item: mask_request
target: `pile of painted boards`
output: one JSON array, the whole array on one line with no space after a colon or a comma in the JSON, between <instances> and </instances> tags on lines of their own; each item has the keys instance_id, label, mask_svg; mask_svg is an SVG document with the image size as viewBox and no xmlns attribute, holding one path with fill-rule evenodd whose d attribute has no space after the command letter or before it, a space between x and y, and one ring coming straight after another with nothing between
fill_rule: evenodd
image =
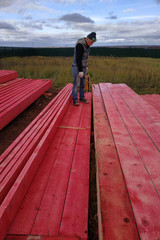
<instances>
[{"instance_id":1,"label":"pile of painted boards","mask_svg":"<svg viewBox=\"0 0 160 240\"><path fill-rule=\"evenodd\" d=\"M160 95L139 96L125 84L101 83L93 86L92 93L87 93L86 98L91 102L87 104L81 103L79 107L75 107L72 103L71 96L72 84L67 84L58 94L18 137L0 157L0 204L0 239L13 240L88 240L88 215L90 148L91 122L91 104L93 95L93 113L95 148L97 176L97 185L98 227L99 239L112 240L160 240L160 170L159 166L160 158Z\"/></svg>"},{"instance_id":2,"label":"pile of painted boards","mask_svg":"<svg viewBox=\"0 0 160 240\"><path fill-rule=\"evenodd\" d=\"M75 107L71 102L71 94L72 84L67 84L59 93L28 126L8 148L0 157L0 169L1 173L0 178L0 239L13 239L11 240L35 239L52 239L87 239L88 219L89 178L90 142L91 104L91 94L87 93L87 97L90 101L90 104L81 104L75 111Z\"/></svg>"},{"instance_id":3,"label":"pile of painted boards","mask_svg":"<svg viewBox=\"0 0 160 240\"><path fill-rule=\"evenodd\" d=\"M4 127L19 114L31 104L38 98L47 90L52 86L52 81L50 80L38 79L30 79L18 78L18 72L14 71L0 70L0 130Z\"/></svg>"},{"instance_id":4,"label":"pile of painted boards","mask_svg":"<svg viewBox=\"0 0 160 240\"><path fill-rule=\"evenodd\" d=\"M125 84L118 84L102 83L94 86L93 91L94 130L95 143L97 166L97 183L98 205L99 233L99 239L112 239L135 240L139 239L148 240L156 240L160 239L160 152L160 95L153 95L139 96Z\"/></svg>"}]
</instances>

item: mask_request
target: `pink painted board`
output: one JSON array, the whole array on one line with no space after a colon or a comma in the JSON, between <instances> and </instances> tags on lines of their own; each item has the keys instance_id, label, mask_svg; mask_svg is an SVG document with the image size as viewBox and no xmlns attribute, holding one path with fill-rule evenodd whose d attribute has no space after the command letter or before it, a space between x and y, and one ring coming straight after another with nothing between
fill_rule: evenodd
<instances>
[{"instance_id":1,"label":"pink painted board","mask_svg":"<svg viewBox=\"0 0 160 240\"><path fill-rule=\"evenodd\" d=\"M146 131L156 146L159 150L160 152L160 113L153 107L143 99L137 94L131 90L126 86L120 87L117 84L116 86L116 90L126 102L129 107L134 114L136 118L141 124Z\"/></svg>"},{"instance_id":2,"label":"pink painted board","mask_svg":"<svg viewBox=\"0 0 160 240\"><path fill-rule=\"evenodd\" d=\"M22 139L29 133L33 131L32 130L37 123L39 126L39 119L41 122L41 120L44 116L44 115L48 113L48 111L53 107L51 106L55 106L55 103L61 99L61 96L65 96L66 95L62 95L66 92L67 96L68 95L70 90L71 90L71 85L69 84L67 84L53 99L38 115L26 128L13 142L0 157L0 163L4 162L8 156L10 156L14 149L16 148L16 152L21 148L21 144L23 145ZM18 146L18 150L17 148Z\"/></svg>"},{"instance_id":3,"label":"pink painted board","mask_svg":"<svg viewBox=\"0 0 160 240\"><path fill-rule=\"evenodd\" d=\"M52 140L40 167L36 174L30 187L27 193L25 198L22 203L18 211L14 221L10 228L9 233L25 234L29 235L31 233L32 227L38 212L40 208L40 205L44 195L51 173L53 170L56 159L58 154L60 150L61 145L64 141L63 139L65 135L66 130L64 129L59 129L59 131L56 131L55 135ZM69 121L71 113L71 108L67 109L67 113L65 118L63 119L62 124L67 125Z\"/></svg>"},{"instance_id":4,"label":"pink painted board","mask_svg":"<svg viewBox=\"0 0 160 240\"><path fill-rule=\"evenodd\" d=\"M43 199L40 206L41 211L38 212L31 234L36 235L38 234L43 235L47 235L54 236L58 235L59 231L60 224L65 201L68 183L71 169L76 141L78 130L76 129L67 129L63 142L61 145L59 153L57 157L55 166L54 166L50 180L48 183ZM72 114L70 117L69 126L75 127L79 124L79 120L81 113L81 106L77 108L71 104L72 110Z\"/></svg>"},{"instance_id":5,"label":"pink painted board","mask_svg":"<svg viewBox=\"0 0 160 240\"><path fill-rule=\"evenodd\" d=\"M99 239L124 239L128 240L128 235L131 240L139 239L138 233L128 194L124 180L115 145L114 141L108 120L106 114L100 90L98 85L95 85L95 88L93 88L93 115L94 127L95 149L96 159L97 165L97 195L99 235Z\"/></svg>"},{"instance_id":6,"label":"pink painted board","mask_svg":"<svg viewBox=\"0 0 160 240\"><path fill-rule=\"evenodd\" d=\"M54 135L59 123L61 120L68 107L68 105L71 99L71 95L70 95L65 99L64 104L64 108L57 115L57 117L58 121L53 121L41 140L37 146L34 152L29 159L25 167L20 174L4 200L0 207L0 225L2 226L2 230L0 233L0 237L3 239L12 221L26 192L35 174L44 155L53 136Z\"/></svg>"},{"instance_id":7,"label":"pink painted board","mask_svg":"<svg viewBox=\"0 0 160 240\"><path fill-rule=\"evenodd\" d=\"M157 95L153 95L155 94L151 95L145 94L147 95L141 95L141 97L149 103L156 109L160 112L160 97L158 100Z\"/></svg>"},{"instance_id":8,"label":"pink painted board","mask_svg":"<svg viewBox=\"0 0 160 240\"><path fill-rule=\"evenodd\" d=\"M9 81L18 77L18 72L17 71L9 70L0 70L0 84L5 82Z\"/></svg>"},{"instance_id":9,"label":"pink painted board","mask_svg":"<svg viewBox=\"0 0 160 240\"><path fill-rule=\"evenodd\" d=\"M19 114L32 103L39 97L49 88L51 87L51 83L46 83L46 84L34 90L31 94L28 92L29 94L23 98L17 103L15 103L6 110L3 113L0 117L0 130L5 126Z\"/></svg>"},{"instance_id":10,"label":"pink painted board","mask_svg":"<svg viewBox=\"0 0 160 240\"><path fill-rule=\"evenodd\" d=\"M160 231L160 224L159 226L160 218L160 200L158 195L150 178L150 176L146 170L139 154L126 128L125 124L120 115L116 118L110 117L110 113L108 110L108 106L113 99L112 98L107 88L104 84L101 89L103 98L105 105L106 110L109 117L109 119L112 130L113 135L118 153L123 172L132 205L133 210L138 228L141 239L149 240L150 239L155 239L159 237ZM110 101L106 101L106 96L109 96L110 96Z\"/></svg>"},{"instance_id":11,"label":"pink painted board","mask_svg":"<svg viewBox=\"0 0 160 240\"><path fill-rule=\"evenodd\" d=\"M146 168L149 173L156 188L159 193L160 189L160 178L159 180L160 171L157 167L160 163L160 153L156 147L153 142L149 137L146 131L140 123L134 116L130 109L123 100L116 92L112 92L112 90L110 90L112 96L115 102L115 103L118 108L123 120L125 123L129 133L131 136L144 163ZM150 129L152 125L150 125L149 127ZM159 132L159 136L160 138L160 134Z\"/></svg>"},{"instance_id":12,"label":"pink painted board","mask_svg":"<svg viewBox=\"0 0 160 240\"><path fill-rule=\"evenodd\" d=\"M4 239L7 240L38 240L36 239L41 240L80 240L78 237L74 237L70 236L69 237L61 236L32 236L34 235L30 236L26 235L25 236L17 235L6 235L8 236ZM81 240L84 240L82 238Z\"/></svg>"},{"instance_id":13,"label":"pink painted board","mask_svg":"<svg viewBox=\"0 0 160 240\"><path fill-rule=\"evenodd\" d=\"M0 181L1 179L0 188L1 198L0 196L1 203L9 189L21 170L24 166L29 157L32 153L45 132L48 128L51 123L56 116L57 112L60 111L60 108L62 104L62 99L60 99L61 103L57 102L54 106L53 110L50 108L45 116L41 119L41 123L39 122L38 126L36 125L35 124L31 130L35 130L29 132L29 138L27 135L27 140L24 136L23 141L21 147L18 152L15 148L13 154L14 158L11 158L12 154L11 153L8 157L8 161L3 162L1 165L3 172L1 172ZM6 167L6 162L7 162L7 166Z\"/></svg>"},{"instance_id":14,"label":"pink painted board","mask_svg":"<svg viewBox=\"0 0 160 240\"><path fill-rule=\"evenodd\" d=\"M91 113L91 95L89 92L86 96L90 103L88 104L82 104L82 111L79 126L81 129L78 130L78 134L76 144L73 160L72 167L70 175L64 208L60 229L60 235L69 236L79 236L80 239L88 239L88 213L89 191L89 177L90 155L90 147Z\"/></svg>"}]
</instances>

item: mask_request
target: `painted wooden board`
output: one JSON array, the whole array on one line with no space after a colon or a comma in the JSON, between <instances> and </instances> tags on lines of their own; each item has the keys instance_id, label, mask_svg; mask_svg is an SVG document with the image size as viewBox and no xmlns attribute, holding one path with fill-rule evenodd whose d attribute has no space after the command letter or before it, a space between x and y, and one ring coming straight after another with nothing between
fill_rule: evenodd
<instances>
[{"instance_id":1,"label":"painted wooden board","mask_svg":"<svg viewBox=\"0 0 160 240\"><path fill-rule=\"evenodd\" d=\"M78 107L76 107L71 104L68 109L64 117L51 142L44 158L30 186L13 222L8 232L8 237L13 234L47 236L43 239L54 239L87 239L88 216L88 198L89 192L86 191L85 197L79 200L80 210L83 206L87 207L84 212L79 213L81 217L80 226L84 226L85 232L81 229L75 226L74 231L62 235L61 230L62 221L66 205L66 215L68 211L68 198L73 189L71 184L73 184L71 179L75 179L75 173L73 177L72 175L74 171L73 166L78 167L76 161L79 161L74 156L77 151L76 149L77 141L80 146L79 135L81 131L86 131L90 133L90 109L91 105L82 104ZM82 189L88 189L89 181L89 171L86 176L82 175L84 180L84 185ZM89 167L90 134L86 139L88 144L87 149L88 153L87 156L87 164ZM77 199L76 197L72 202L76 210ZM80 175L79 171L81 168L77 168L77 180ZM88 115L82 117L82 114L87 112ZM74 191L79 191L79 185L77 187ZM80 238L81 234L86 238ZM82 167L84 167L84 159L83 161ZM88 182L85 182L87 178ZM86 201L84 204L84 198ZM75 213L73 219L75 219ZM71 221L69 217L68 221ZM72 224L74 224L73 220Z\"/></svg>"},{"instance_id":2,"label":"painted wooden board","mask_svg":"<svg viewBox=\"0 0 160 240\"><path fill-rule=\"evenodd\" d=\"M145 127L134 117L134 114L128 106L122 97L118 94L119 90L119 86L115 86L113 92L111 87L110 92L121 115L123 120L125 123L129 133L132 137L134 143L141 157L147 171L148 171L153 182L157 192L160 194L160 177L159 179L160 173L160 169L156 167L160 164L160 153L159 151L153 142L151 138L149 138L149 137ZM142 109L143 108L143 104L141 104ZM159 138L160 136L160 130L159 132Z\"/></svg>"},{"instance_id":3,"label":"painted wooden board","mask_svg":"<svg viewBox=\"0 0 160 240\"><path fill-rule=\"evenodd\" d=\"M23 88L19 89L19 92L18 90L12 94L12 90L10 93L11 93L11 96L5 98L5 100L1 99L2 102L0 104L0 130L5 126L19 114L32 103L39 97L48 89L50 88L52 84L51 80L45 80L47 81L39 80L38 81L34 81L29 83L24 83ZM5 97L2 92L0 93ZM9 89L7 92L7 94L9 90L10 91Z\"/></svg>"},{"instance_id":4,"label":"painted wooden board","mask_svg":"<svg viewBox=\"0 0 160 240\"><path fill-rule=\"evenodd\" d=\"M41 240L79 240L79 237L75 237L69 236L70 237L60 236L55 236L57 237L51 236L35 236L31 235L29 236L13 235L6 235L8 236L4 239L7 240L38 240L36 239Z\"/></svg>"},{"instance_id":5,"label":"painted wooden board","mask_svg":"<svg viewBox=\"0 0 160 240\"><path fill-rule=\"evenodd\" d=\"M89 192L89 176L90 156L90 152L91 118L91 104L82 104L83 106L79 124L80 129L78 129L78 133L77 138L74 155L73 159L72 168L70 175L66 197L61 223L60 231L60 235L69 236L73 235L74 236L78 235L81 239L87 239L88 233L88 214ZM88 94L88 99L91 103L91 94Z\"/></svg>"},{"instance_id":6,"label":"painted wooden board","mask_svg":"<svg viewBox=\"0 0 160 240\"><path fill-rule=\"evenodd\" d=\"M103 101L99 87L99 85L94 85L93 90L93 114L94 128L95 146L97 166L97 191L98 211L99 239L119 239L126 240L131 239L135 240L140 238L139 237L135 221L125 183L121 169L118 156L109 123L106 113Z\"/></svg>"},{"instance_id":7,"label":"painted wooden board","mask_svg":"<svg viewBox=\"0 0 160 240\"><path fill-rule=\"evenodd\" d=\"M149 103L160 112L160 95L156 94L149 95L147 94L145 95L141 95L141 97Z\"/></svg>"},{"instance_id":8,"label":"painted wooden board","mask_svg":"<svg viewBox=\"0 0 160 240\"><path fill-rule=\"evenodd\" d=\"M7 193L11 187L13 183L24 166L40 140L49 126L56 116L58 112L63 105L63 99L66 98L69 93L70 89L71 91L71 86L68 87L64 93L61 93L57 99L57 101L54 100L52 106L51 103L49 109L47 106L47 112L45 109L45 114L39 114L37 118L37 121L35 121L29 126L29 130L25 130L21 135L20 140L17 145L13 144L12 151L6 150L6 151L0 158L1 162L0 167L0 203L2 202Z\"/></svg>"},{"instance_id":9,"label":"painted wooden board","mask_svg":"<svg viewBox=\"0 0 160 240\"><path fill-rule=\"evenodd\" d=\"M123 105L123 115L119 111L118 107L120 104L116 105L116 98L112 96L114 90L114 86L107 86L107 84L100 84L103 99L111 127L116 146L125 180L133 210L133 211L140 236L140 239L146 239L144 240L154 239L158 239L160 236L160 200L159 195L151 178L150 174L147 170L144 164L142 157L136 147L131 134L128 130L126 123L123 118L123 116L129 117L128 113L124 111L126 111ZM130 94L127 91L127 97L124 98L124 91L123 93L123 99L125 99L126 105L136 114L135 102L135 98L131 100L128 95ZM138 116L141 116L140 111L138 107ZM117 90L115 90L115 95L118 95ZM112 111L110 111L110 105L112 105ZM145 114L142 110L141 113Z\"/></svg>"},{"instance_id":10,"label":"painted wooden board","mask_svg":"<svg viewBox=\"0 0 160 240\"><path fill-rule=\"evenodd\" d=\"M70 101L71 101L71 90L69 95L64 99L63 100L63 105L53 120L43 136L39 142L31 156L29 158L25 166L22 170L21 172L12 186L0 207L0 225L2 229L0 233L0 239L3 239L4 236L13 219L26 192L32 180L36 173L43 158L52 139L53 135L54 135L59 124L63 117L63 116L67 109Z\"/></svg>"},{"instance_id":11,"label":"painted wooden board","mask_svg":"<svg viewBox=\"0 0 160 240\"><path fill-rule=\"evenodd\" d=\"M18 76L18 72L17 71L9 70L0 70L0 84L4 83L13 79L17 78Z\"/></svg>"}]
</instances>

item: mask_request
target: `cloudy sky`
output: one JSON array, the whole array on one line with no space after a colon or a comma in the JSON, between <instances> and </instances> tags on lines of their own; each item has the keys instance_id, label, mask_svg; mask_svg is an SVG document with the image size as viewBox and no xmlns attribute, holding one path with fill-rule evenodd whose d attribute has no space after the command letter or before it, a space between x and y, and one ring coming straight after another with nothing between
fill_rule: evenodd
<instances>
[{"instance_id":1,"label":"cloudy sky","mask_svg":"<svg viewBox=\"0 0 160 240\"><path fill-rule=\"evenodd\" d=\"M90 32L95 31L97 34L97 41L93 46L105 46L128 45L160 45L160 0L79 0L0 0L0 46L41 47L74 46L77 39L87 36Z\"/></svg>"}]
</instances>

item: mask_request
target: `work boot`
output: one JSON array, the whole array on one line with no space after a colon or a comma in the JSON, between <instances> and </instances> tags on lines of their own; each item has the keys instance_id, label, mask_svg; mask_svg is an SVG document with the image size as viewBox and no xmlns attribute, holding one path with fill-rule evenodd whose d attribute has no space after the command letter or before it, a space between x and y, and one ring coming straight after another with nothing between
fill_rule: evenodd
<instances>
[{"instance_id":1,"label":"work boot","mask_svg":"<svg viewBox=\"0 0 160 240\"><path fill-rule=\"evenodd\" d=\"M73 103L75 106L79 106L79 104L78 100L74 100Z\"/></svg>"},{"instance_id":2,"label":"work boot","mask_svg":"<svg viewBox=\"0 0 160 240\"><path fill-rule=\"evenodd\" d=\"M86 99L84 98L79 100L82 101L80 102L87 103L88 105L89 101Z\"/></svg>"}]
</instances>

